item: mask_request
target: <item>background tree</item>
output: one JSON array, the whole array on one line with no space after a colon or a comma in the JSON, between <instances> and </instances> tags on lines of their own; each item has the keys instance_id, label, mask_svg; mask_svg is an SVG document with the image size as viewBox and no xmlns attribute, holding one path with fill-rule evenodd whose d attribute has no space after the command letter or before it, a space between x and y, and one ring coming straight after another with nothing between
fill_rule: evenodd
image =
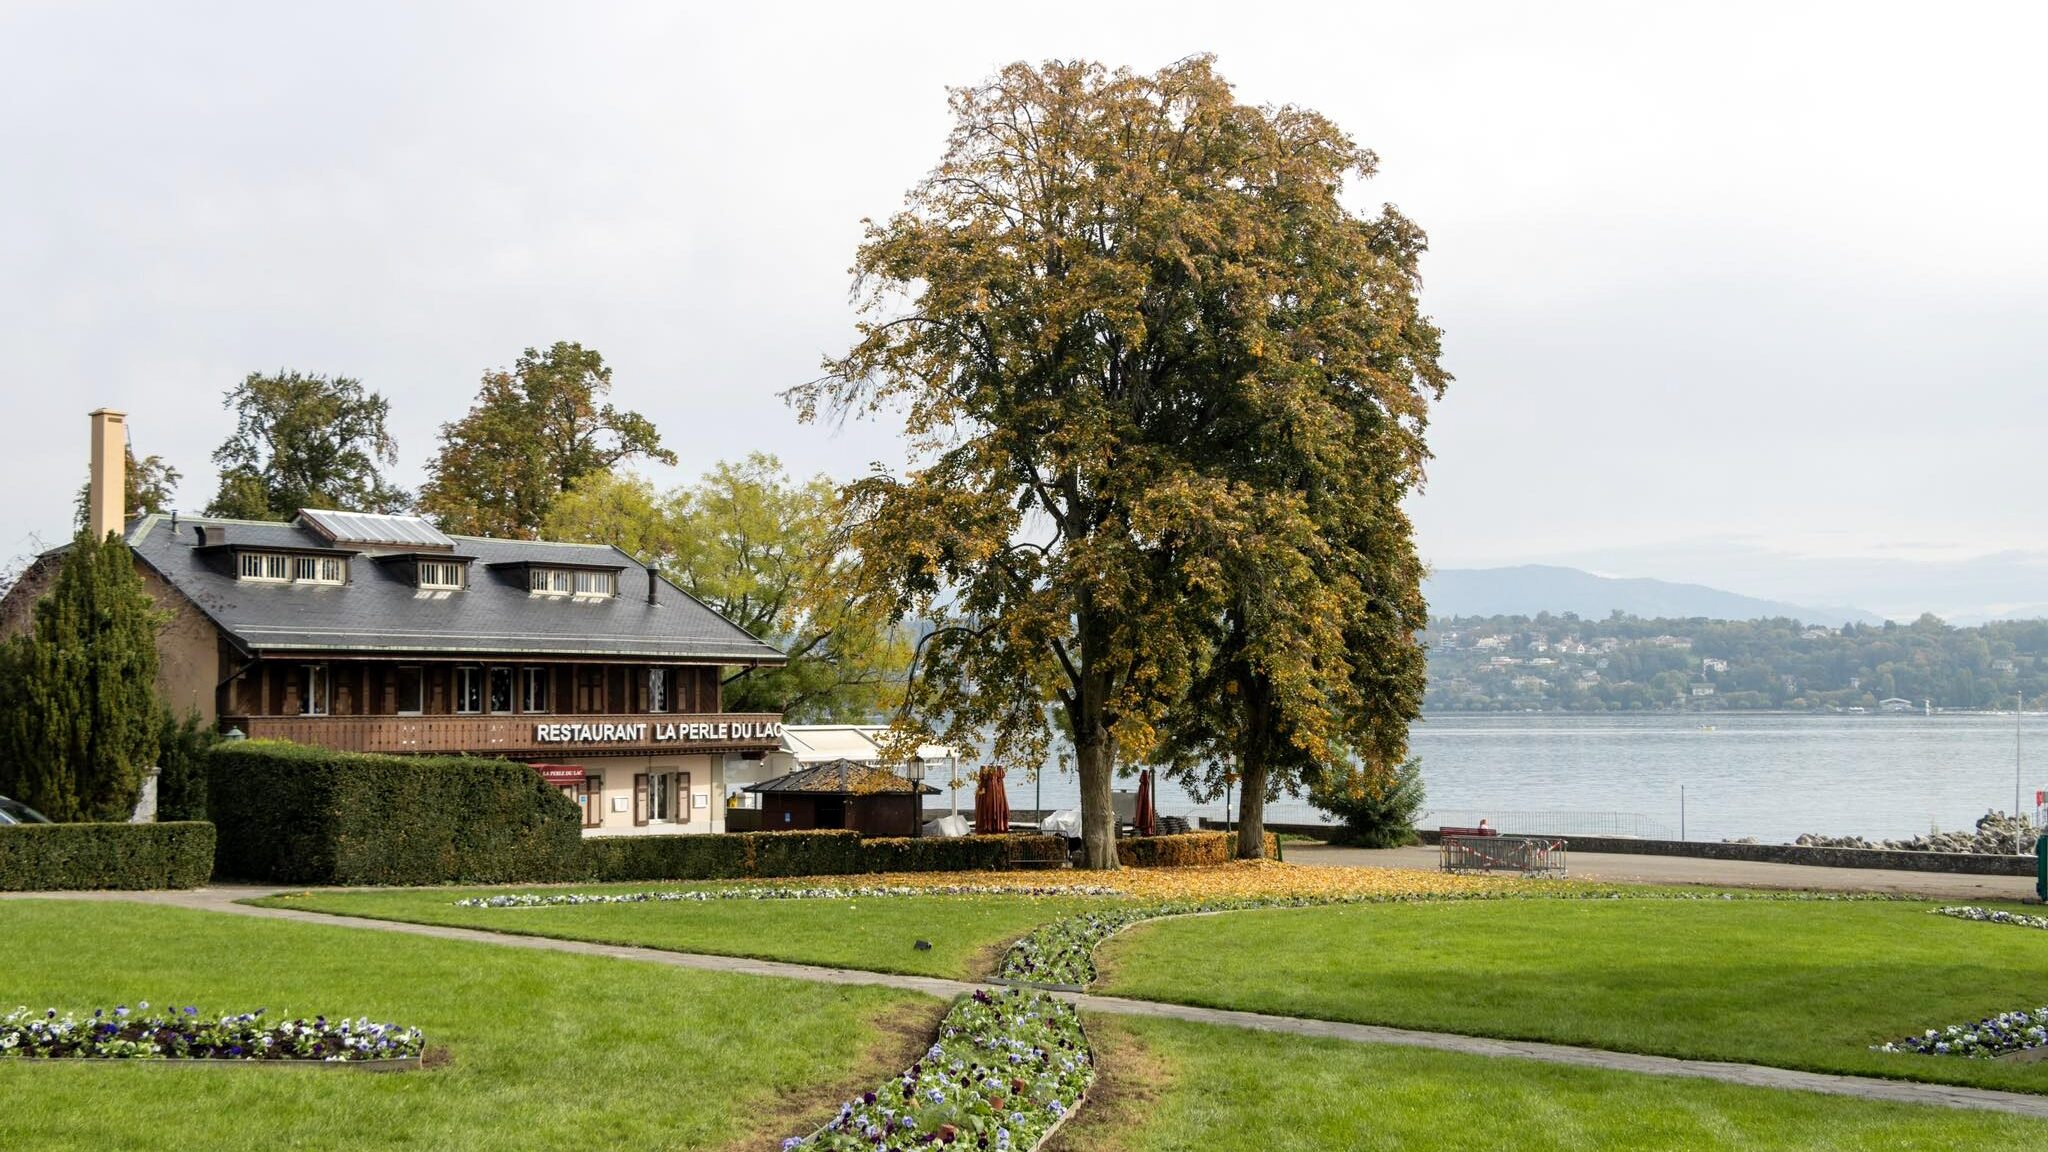
<instances>
[{"instance_id":1,"label":"background tree","mask_svg":"<svg viewBox=\"0 0 2048 1152\"><path fill-rule=\"evenodd\" d=\"M158 764L157 817L158 821L203 820L207 819L207 785L206 766L208 753L222 738L217 726L207 722L195 711L180 719L165 709L160 719Z\"/></svg>"},{"instance_id":2,"label":"background tree","mask_svg":"<svg viewBox=\"0 0 2048 1152\"><path fill-rule=\"evenodd\" d=\"M125 448L124 491L124 506L126 516L160 514L169 510L182 473L154 454L137 461L131 446ZM80 486L74 508L74 528L84 528L89 522L90 479Z\"/></svg>"},{"instance_id":3,"label":"background tree","mask_svg":"<svg viewBox=\"0 0 2048 1152\"><path fill-rule=\"evenodd\" d=\"M662 496L644 479L597 473L559 499L542 527L546 538L616 544L649 564L724 616L790 656L784 668L732 669L723 686L723 704L727 710L781 712L792 722L871 721L897 701L910 650L901 632L852 599L853 558L839 548L841 505L833 483L824 476L794 482L772 455L755 453L739 464L721 463L694 485Z\"/></svg>"},{"instance_id":4,"label":"background tree","mask_svg":"<svg viewBox=\"0 0 2048 1152\"><path fill-rule=\"evenodd\" d=\"M1235 271L1257 347L1207 425L1209 466L1239 480L1247 507L1242 531L1215 556L1224 609L1212 619L1214 653L1188 695L1168 714L1162 758L1196 792L1214 792L1221 771L1235 771L1243 787L1238 855L1256 859L1262 852L1266 800L1316 782L1324 770L1385 786L1406 758L1408 727L1421 708L1426 681L1425 653L1415 636L1429 624L1420 586L1423 571L1402 504L1422 481L1428 407L1449 381L1439 362L1440 332L1419 311L1419 261L1426 237L1390 206L1369 219L1350 214L1338 198L1346 181L1370 177L1376 160L1321 117L1284 109L1274 118L1266 214L1270 243L1240 254Z\"/></svg>"},{"instance_id":5,"label":"background tree","mask_svg":"<svg viewBox=\"0 0 2048 1152\"><path fill-rule=\"evenodd\" d=\"M285 520L307 507L374 512L399 512L411 507L409 494L384 480L378 468L397 463L396 443L387 430L388 400L353 379L281 372L275 375L252 374L225 395L224 405L237 413L237 431L212 454L221 471L219 490L206 511L209 515L258 520Z\"/></svg>"},{"instance_id":6,"label":"background tree","mask_svg":"<svg viewBox=\"0 0 2048 1152\"><path fill-rule=\"evenodd\" d=\"M511 371L486 371L473 408L463 419L441 427L442 444L421 494L421 506L450 533L503 537L531 537L538 533L556 501L586 478L607 472L626 460L643 457L674 465L676 454L663 448L655 426L643 416L601 401L611 391L611 372L598 352L571 342L557 342L544 353L528 348Z\"/></svg>"},{"instance_id":7,"label":"background tree","mask_svg":"<svg viewBox=\"0 0 2048 1152\"><path fill-rule=\"evenodd\" d=\"M1414 826L1426 797L1419 760L1411 759L1389 770L1372 764L1340 759L1339 763L1327 767L1310 789L1315 805L1344 821L1332 837L1334 843L1367 848L1396 848L1417 842Z\"/></svg>"},{"instance_id":8,"label":"background tree","mask_svg":"<svg viewBox=\"0 0 2048 1152\"><path fill-rule=\"evenodd\" d=\"M0 790L58 821L126 820L139 796L143 771L157 761L161 708L155 694L158 657L155 637L161 621L144 589L128 546L115 535L97 541L80 531L67 552L50 591L34 604L32 626L0 646Z\"/></svg>"},{"instance_id":9,"label":"background tree","mask_svg":"<svg viewBox=\"0 0 2048 1152\"><path fill-rule=\"evenodd\" d=\"M867 597L898 615L935 616L909 690L913 715L950 732L991 731L999 754L1038 764L1055 725L1073 743L1090 867L1115 867L1111 789L1116 760L1151 757L1167 713L1205 675L1234 586L1223 566L1231 540L1285 533L1298 553L1313 548L1312 517L1264 498L1265 475L1239 476L1216 450L1234 408L1270 413L1278 402L1250 395L1300 369L1313 335L1275 325L1270 292L1315 291L1331 276L1299 242L1297 216L1326 207L1361 154L1318 116L1240 104L1203 56L1144 77L1085 63L1010 66L986 85L953 93L954 127L940 165L909 194L906 210L869 230L855 262L866 315L853 348L795 396L801 415L902 410L915 466L901 477L879 472L851 487Z\"/></svg>"}]
</instances>

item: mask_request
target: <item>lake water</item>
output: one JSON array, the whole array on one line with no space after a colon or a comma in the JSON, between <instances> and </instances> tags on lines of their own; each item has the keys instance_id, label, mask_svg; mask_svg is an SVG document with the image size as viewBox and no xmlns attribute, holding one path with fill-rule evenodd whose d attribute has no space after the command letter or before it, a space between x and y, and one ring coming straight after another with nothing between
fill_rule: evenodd
<instances>
[{"instance_id":1,"label":"lake water","mask_svg":"<svg viewBox=\"0 0 2048 1152\"><path fill-rule=\"evenodd\" d=\"M1469 824L1486 815L1495 822L1554 822L1557 826L1525 830L1587 835L1612 830L1650 836L1678 835L1684 786L1684 834L1697 840L1754 836L1765 842L1786 842L1805 832L1889 838L1969 827L1989 809L2011 810L2015 794L2015 720L2010 714L1917 716L1663 715L1659 716L1431 714L1414 726L1410 747L1422 760L1430 813L1420 825ZM2024 804L2031 810L2036 789L2048 787L2048 716L2029 715L2022 730ZM1164 815L1224 815L1222 800L1200 805L1170 784L1164 784L1158 810ZM1048 771L1042 789L1047 808L1072 807L1079 796L1072 776ZM1301 800L1284 799L1269 806L1269 820L1326 823L1326 817ZM1012 777L1008 789L1012 808L1034 808L1033 783ZM960 804L971 813L971 787L960 792Z\"/></svg>"}]
</instances>

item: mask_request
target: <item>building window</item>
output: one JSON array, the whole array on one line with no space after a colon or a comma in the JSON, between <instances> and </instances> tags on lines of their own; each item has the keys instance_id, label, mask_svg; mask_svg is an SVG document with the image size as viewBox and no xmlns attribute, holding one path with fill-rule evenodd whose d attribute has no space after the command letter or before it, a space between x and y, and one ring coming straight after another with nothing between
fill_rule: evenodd
<instances>
[{"instance_id":1,"label":"building window","mask_svg":"<svg viewBox=\"0 0 2048 1152\"><path fill-rule=\"evenodd\" d=\"M300 556L294 558L294 578L297 582L331 584L340 584L344 582L346 573L344 561L335 557L320 557Z\"/></svg>"},{"instance_id":2,"label":"building window","mask_svg":"<svg viewBox=\"0 0 2048 1152\"><path fill-rule=\"evenodd\" d=\"M273 552L242 552L238 558L238 573L241 579L250 581L315 583L339 585L346 582L347 571L346 560L337 557L299 556Z\"/></svg>"},{"instance_id":3,"label":"building window","mask_svg":"<svg viewBox=\"0 0 2048 1152\"><path fill-rule=\"evenodd\" d=\"M329 667L324 664L302 665L303 680L299 711L301 715L314 716L327 716L330 710L329 689Z\"/></svg>"},{"instance_id":4,"label":"building window","mask_svg":"<svg viewBox=\"0 0 2048 1152\"><path fill-rule=\"evenodd\" d=\"M507 713L513 710L513 669L505 667L493 667L488 670L489 710L494 713Z\"/></svg>"},{"instance_id":5,"label":"building window","mask_svg":"<svg viewBox=\"0 0 2048 1152\"><path fill-rule=\"evenodd\" d=\"M549 696L550 670L544 667L528 667L521 670L522 711L529 713L545 713L549 711Z\"/></svg>"},{"instance_id":6,"label":"building window","mask_svg":"<svg viewBox=\"0 0 2048 1152\"><path fill-rule=\"evenodd\" d=\"M576 711L583 713L606 712L605 671L602 666L579 667L576 671Z\"/></svg>"},{"instance_id":7,"label":"building window","mask_svg":"<svg viewBox=\"0 0 2048 1152\"><path fill-rule=\"evenodd\" d=\"M290 558L283 553L266 553L246 552L239 555L241 578L248 580L285 582L291 580Z\"/></svg>"},{"instance_id":8,"label":"building window","mask_svg":"<svg viewBox=\"0 0 2048 1152\"><path fill-rule=\"evenodd\" d=\"M580 597L610 597L616 594L617 576L615 572L533 568L529 570L529 587L531 592L555 595L570 594Z\"/></svg>"},{"instance_id":9,"label":"building window","mask_svg":"<svg viewBox=\"0 0 2048 1152\"><path fill-rule=\"evenodd\" d=\"M671 685L670 670L664 667L650 667L647 671L648 695L648 711L652 713L665 713L671 710L671 700L670 691Z\"/></svg>"},{"instance_id":10,"label":"building window","mask_svg":"<svg viewBox=\"0 0 2048 1152\"><path fill-rule=\"evenodd\" d=\"M401 715L420 715L423 711L423 677L421 666L401 666L396 669L395 694L395 711Z\"/></svg>"},{"instance_id":11,"label":"building window","mask_svg":"<svg viewBox=\"0 0 2048 1152\"><path fill-rule=\"evenodd\" d=\"M423 589L436 590L458 590L463 587L464 567L461 563L446 561L421 561L418 565L418 586Z\"/></svg>"},{"instance_id":12,"label":"building window","mask_svg":"<svg viewBox=\"0 0 2048 1152\"><path fill-rule=\"evenodd\" d=\"M455 709L457 713L472 714L481 712L483 708L484 676L483 669L475 667L460 667L455 670Z\"/></svg>"},{"instance_id":13,"label":"building window","mask_svg":"<svg viewBox=\"0 0 2048 1152\"><path fill-rule=\"evenodd\" d=\"M688 823L691 818L690 773L635 774L635 825L677 823Z\"/></svg>"}]
</instances>

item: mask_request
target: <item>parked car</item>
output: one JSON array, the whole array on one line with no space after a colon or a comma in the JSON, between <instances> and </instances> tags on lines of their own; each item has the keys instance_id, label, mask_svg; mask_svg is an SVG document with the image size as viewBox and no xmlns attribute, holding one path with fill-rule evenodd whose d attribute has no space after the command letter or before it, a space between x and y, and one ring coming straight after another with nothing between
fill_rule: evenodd
<instances>
[{"instance_id":1,"label":"parked car","mask_svg":"<svg viewBox=\"0 0 2048 1152\"><path fill-rule=\"evenodd\" d=\"M4 796L0 796L0 825L29 824L48 824L52 822L33 808Z\"/></svg>"}]
</instances>

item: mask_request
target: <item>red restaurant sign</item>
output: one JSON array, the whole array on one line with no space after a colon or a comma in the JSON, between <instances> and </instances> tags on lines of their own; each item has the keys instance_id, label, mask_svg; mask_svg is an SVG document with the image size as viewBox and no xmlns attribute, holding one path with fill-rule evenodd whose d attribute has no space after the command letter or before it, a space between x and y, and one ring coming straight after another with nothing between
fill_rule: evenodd
<instances>
[{"instance_id":1,"label":"red restaurant sign","mask_svg":"<svg viewBox=\"0 0 2048 1152\"><path fill-rule=\"evenodd\" d=\"M534 764L532 766L548 784L560 786L574 785L582 783L587 771L583 766L570 765Z\"/></svg>"}]
</instances>

